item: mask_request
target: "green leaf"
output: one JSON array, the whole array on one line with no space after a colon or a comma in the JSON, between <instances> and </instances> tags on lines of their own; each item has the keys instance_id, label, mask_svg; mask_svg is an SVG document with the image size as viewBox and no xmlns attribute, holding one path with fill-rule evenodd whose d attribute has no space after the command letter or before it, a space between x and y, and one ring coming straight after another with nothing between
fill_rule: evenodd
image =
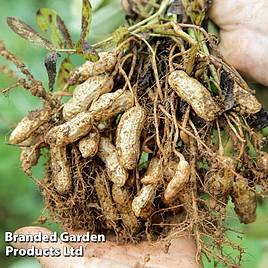
<instances>
[{"instance_id":1,"label":"green leaf","mask_svg":"<svg viewBox=\"0 0 268 268\"><path fill-rule=\"evenodd\" d=\"M97 51L91 46L87 43L88 35L89 35L89 31L92 19L92 8L91 4L89 0L83 0L82 11L81 31L80 38L76 46L76 52L81 55L87 60L93 61L94 62L98 60L99 58Z\"/></svg>"},{"instance_id":2,"label":"green leaf","mask_svg":"<svg viewBox=\"0 0 268 268\"><path fill-rule=\"evenodd\" d=\"M42 8L38 10L36 14L36 22L40 29L44 32L48 31L49 28L52 23L54 15L55 15L53 10L50 10L46 8Z\"/></svg>"},{"instance_id":3,"label":"green leaf","mask_svg":"<svg viewBox=\"0 0 268 268\"><path fill-rule=\"evenodd\" d=\"M81 46L80 44L77 48L76 46L76 52L81 55L87 60L94 62L98 61L99 60L99 56L96 50L86 42L82 41Z\"/></svg>"},{"instance_id":4,"label":"green leaf","mask_svg":"<svg viewBox=\"0 0 268 268\"><path fill-rule=\"evenodd\" d=\"M209 170L209 166L206 158L204 157L199 161L197 163L198 169L202 169L208 171Z\"/></svg>"},{"instance_id":5,"label":"green leaf","mask_svg":"<svg viewBox=\"0 0 268 268\"><path fill-rule=\"evenodd\" d=\"M265 138L266 137L268 136L268 127L266 127L262 129L262 134Z\"/></svg>"},{"instance_id":6,"label":"green leaf","mask_svg":"<svg viewBox=\"0 0 268 268\"><path fill-rule=\"evenodd\" d=\"M83 42L81 41L87 41L90 27L92 19L92 8L91 4L89 0L83 0L82 11L81 31L80 40L82 44Z\"/></svg>"},{"instance_id":7,"label":"green leaf","mask_svg":"<svg viewBox=\"0 0 268 268\"><path fill-rule=\"evenodd\" d=\"M189 76L192 72L194 67L196 57L198 50L198 46L197 44L193 46L188 50L188 53L184 56L183 57L185 69L186 72Z\"/></svg>"},{"instance_id":8,"label":"green leaf","mask_svg":"<svg viewBox=\"0 0 268 268\"><path fill-rule=\"evenodd\" d=\"M57 14L57 12L51 9L46 8L42 8L37 11L36 16L36 21L38 25L42 31L47 32L50 27L51 27L51 40L53 44L57 47L62 48L68 48L66 47L73 48L74 46L70 34L64 22L61 17Z\"/></svg>"},{"instance_id":9,"label":"green leaf","mask_svg":"<svg viewBox=\"0 0 268 268\"><path fill-rule=\"evenodd\" d=\"M48 53L45 59L45 66L48 74L49 86L49 90L52 91L55 83L56 75L56 65L58 57L58 53L54 51L52 51Z\"/></svg>"},{"instance_id":10,"label":"green leaf","mask_svg":"<svg viewBox=\"0 0 268 268\"><path fill-rule=\"evenodd\" d=\"M71 36L64 22L58 14L56 17L56 19L57 29L59 30L62 35L62 36L66 43L70 48L74 48L74 44L71 38Z\"/></svg>"},{"instance_id":11,"label":"green leaf","mask_svg":"<svg viewBox=\"0 0 268 268\"><path fill-rule=\"evenodd\" d=\"M224 155L226 156L233 157L235 153L233 144L232 139L231 139L226 131L227 130L221 130L220 133L222 141L222 145L224 149ZM213 132L213 144L218 145L219 143L219 135L217 129L214 129Z\"/></svg>"},{"instance_id":12,"label":"green leaf","mask_svg":"<svg viewBox=\"0 0 268 268\"><path fill-rule=\"evenodd\" d=\"M225 142L223 143L224 151L224 155L226 156L233 157L235 153L233 143L231 138L230 138Z\"/></svg>"},{"instance_id":13,"label":"green leaf","mask_svg":"<svg viewBox=\"0 0 268 268\"><path fill-rule=\"evenodd\" d=\"M57 83L56 83L58 92L59 91L62 90L65 84L67 83L70 72L74 69L74 66L71 61L70 57L66 57L62 62L60 66L57 78Z\"/></svg>"},{"instance_id":14,"label":"green leaf","mask_svg":"<svg viewBox=\"0 0 268 268\"><path fill-rule=\"evenodd\" d=\"M249 156L253 159L256 159L257 155L257 154L256 150L251 141L248 135L247 136L246 138L247 142L247 147Z\"/></svg>"},{"instance_id":15,"label":"green leaf","mask_svg":"<svg viewBox=\"0 0 268 268\"><path fill-rule=\"evenodd\" d=\"M52 43L38 34L32 27L28 25L24 22L18 19L11 17L7 17L7 23L10 28L16 33L24 39L38 45L43 47L49 50L53 50L55 49Z\"/></svg>"},{"instance_id":16,"label":"green leaf","mask_svg":"<svg viewBox=\"0 0 268 268\"><path fill-rule=\"evenodd\" d=\"M218 145L219 143L219 137L217 129L213 129L213 144Z\"/></svg>"},{"instance_id":17,"label":"green leaf","mask_svg":"<svg viewBox=\"0 0 268 268\"><path fill-rule=\"evenodd\" d=\"M209 20L208 21L208 33L212 34L213 35L217 38L220 38L220 35L218 26L216 24L215 25L213 21Z\"/></svg>"},{"instance_id":18,"label":"green leaf","mask_svg":"<svg viewBox=\"0 0 268 268\"><path fill-rule=\"evenodd\" d=\"M143 151L140 158L138 166L139 171L143 169L147 168L148 164L149 154Z\"/></svg>"}]
</instances>

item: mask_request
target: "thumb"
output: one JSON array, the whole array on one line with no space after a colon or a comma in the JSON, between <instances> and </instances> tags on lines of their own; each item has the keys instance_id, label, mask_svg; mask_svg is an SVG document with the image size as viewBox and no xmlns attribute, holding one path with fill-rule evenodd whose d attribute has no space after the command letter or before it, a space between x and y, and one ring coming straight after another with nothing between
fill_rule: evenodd
<instances>
[{"instance_id":1,"label":"thumb","mask_svg":"<svg viewBox=\"0 0 268 268\"><path fill-rule=\"evenodd\" d=\"M12 242L11 245L19 249L30 249L33 247L38 250L38 256L36 256L42 267L48 268L67 267L65 268L78 267L84 267L85 257L64 257L63 255L55 256L51 252L56 249L62 253L64 249L70 249L71 246L63 242L58 239L58 242ZM53 234L51 231L46 228L40 227L36 227L33 226L29 227L24 227L17 230L14 234L17 235L24 235L22 236L31 235L36 235L41 232L43 236L48 235L49 236ZM50 252L48 256L41 256L44 254L39 254L40 253L48 250L49 248Z\"/></svg>"}]
</instances>

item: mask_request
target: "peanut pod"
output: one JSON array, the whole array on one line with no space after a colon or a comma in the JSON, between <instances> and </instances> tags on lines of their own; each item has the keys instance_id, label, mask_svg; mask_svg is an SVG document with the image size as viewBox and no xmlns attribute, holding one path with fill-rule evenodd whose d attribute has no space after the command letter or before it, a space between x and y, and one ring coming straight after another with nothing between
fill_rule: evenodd
<instances>
[{"instance_id":1,"label":"peanut pod","mask_svg":"<svg viewBox=\"0 0 268 268\"><path fill-rule=\"evenodd\" d=\"M73 71L70 77L69 82L71 85L76 84L82 83L90 77L95 76L97 76L106 72L110 72L114 68L117 61L117 58L115 53L111 52L103 52L99 53L99 60L96 62L87 61L82 65Z\"/></svg>"},{"instance_id":2,"label":"peanut pod","mask_svg":"<svg viewBox=\"0 0 268 268\"><path fill-rule=\"evenodd\" d=\"M30 147L34 145L39 144L43 142L44 142L44 136L42 134L38 134L32 133L30 137L29 137L25 140L20 143L19 142L19 146L24 147Z\"/></svg>"},{"instance_id":3,"label":"peanut pod","mask_svg":"<svg viewBox=\"0 0 268 268\"><path fill-rule=\"evenodd\" d=\"M186 160L182 159L181 159L177 166L176 171L174 176L168 184L166 188L164 193L164 197L165 203L169 203L172 202L185 187L189 181L190 175L190 166L188 162Z\"/></svg>"},{"instance_id":4,"label":"peanut pod","mask_svg":"<svg viewBox=\"0 0 268 268\"><path fill-rule=\"evenodd\" d=\"M142 107L136 106L126 111L122 116L119 123L117 128L116 143L116 147L120 163L127 169L131 170L135 168L139 159L140 155L140 137L144 124L146 117L146 112Z\"/></svg>"},{"instance_id":5,"label":"peanut pod","mask_svg":"<svg viewBox=\"0 0 268 268\"><path fill-rule=\"evenodd\" d=\"M91 113L87 112L81 112L69 121L65 123L55 127L51 128L45 136L45 140L48 144L56 146L62 146L67 145L76 141L83 137L89 133L93 126L93 118Z\"/></svg>"},{"instance_id":6,"label":"peanut pod","mask_svg":"<svg viewBox=\"0 0 268 268\"><path fill-rule=\"evenodd\" d=\"M96 192L99 202L100 206L102 209L103 216L104 214L106 227L109 229L111 229L115 228L118 217L117 211L113 203L108 185L106 183L104 174L101 174L104 176L97 175L94 182L94 188Z\"/></svg>"},{"instance_id":7,"label":"peanut pod","mask_svg":"<svg viewBox=\"0 0 268 268\"><path fill-rule=\"evenodd\" d=\"M49 127L49 123L45 123L37 128L27 139L20 143L19 142L19 146L24 147L28 147L39 144L40 145L44 143L44 135Z\"/></svg>"},{"instance_id":8,"label":"peanut pod","mask_svg":"<svg viewBox=\"0 0 268 268\"><path fill-rule=\"evenodd\" d=\"M231 195L235 208L234 207L235 211L239 218L241 223L245 223L246 224L254 222L256 219L256 208L257 204L256 193L249 187L247 179L240 176L237 176L234 183L232 188Z\"/></svg>"},{"instance_id":9,"label":"peanut pod","mask_svg":"<svg viewBox=\"0 0 268 268\"><path fill-rule=\"evenodd\" d=\"M123 223L127 228L127 229L133 233L137 232L139 229L139 224L137 219L133 211L132 210L131 205L132 203L131 196L126 187L119 187L115 184L113 184L112 189L112 195L113 199L116 204L117 209L120 214L121 219Z\"/></svg>"},{"instance_id":10,"label":"peanut pod","mask_svg":"<svg viewBox=\"0 0 268 268\"><path fill-rule=\"evenodd\" d=\"M52 179L54 186L56 190L59 194L65 194L69 192L72 188L72 181L70 165L69 161L67 157L66 147L52 146L50 148L50 164L52 175Z\"/></svg>"},{"instance_id":11,"label":"peanut pod","mask_svg":"<svg viewBox=\"0 0 268 268\"><path fill-rule=\"evenodd\" d=\"M12 144L18 144L29 138L32 133L39 127L49 120L50 116L50 111L46 110L35 110L37 111L32 111L28 113L28 115L21 120L16 127L12 132L9 139L9 143Z\"/></svg>"},{"instance_id":12,"label":"peanut pod","mask_svg":"<svg viewBox=\"0 0 268 268\"><path fill-rule=\"evenodd\" d=\"M35 146L30 146L32 147L26 147L21 149L20 159L21 163L22 170L27 174L30 175L31 173L30 171L31 167L36 165L40 156L40 148L39 148Z\"/></svg>"},{"instance_id":13,"label":"peanut pod","mask_svg":"<svg viewBox=\"0 0 268 268\"><path fill-rule=\"evenodd\" d=\"M214 101L208 90L197 80L188 76L184 71L178 70L180 71L174 71L169 75L168 82L171 87L179 96L181 98L191 106L197 115L206 121L212 121L216 119L220 111L220 108Z\"/></svg>"},{"instance_id":14,"label":"peanut pod","mask_svg":"<svg viewBox=\"0 0 268 268\"><path fill-rule=\"evenodd\" d=\"M217 210L215 211L220 211L221 209L225 210L226 205L227 205L229 194L233 184L234 179L234 175L232 171L231 170L235 168L235 164L233 159L229 157L222 157L222 161L227 165L222 169L216 172L211 174L207 182L209 192L211 196L210 201L209 199L209 204L211 208Z\"/></svg>"},{"instance_id":15,"label":"peanut pod","mask_svg":"<svg viewBox=\"0 0 268 268\"><path fill-rule=\"evenodd\" d=\"M163 177L162 164L162 160L156 157L152 158L146 171L145 175L141 180L142 184L157 184L161 181Z\"/></svg>"},{"instance_id":16,"label":"peanut pod","mask_svg":"<svg viewBox=\"0 0 268 268\"><path fill-rule=\"evenodd\" d=\"M113 80L111 77L103 76L95 76L90 78L83 83L77 86L73 93L73 97L67 102L64 104L63 109L63 116L66 121L71 119L72 118L77 114L88 109L93 100L97 99L97 98L103 94L111 91L113 87Z\"/></svg>"},{"instance_id":17,"label":"peanut pod","mask_svg":"<svg viewBox=\"0 0 268 268\"><path fill-rule=\"evenodd\" d=\"M141 190L135 198L133 199L132 204L132 209L136 217L141 217L139 218L147 219L153 212L154 208L154 204L153 204L155 197L157 185L144 185Z\"/></svg>"},{"instance_id":18,"label":"peanut pod","mask_svg":"<svg viewBox=\"0 0 268 268\"><path fill-rule=\"evenodd\" d=\"M82 157L86 158L88 157L92 157L96 155L98 151L100 139L100 135L98 130L97 128L93 128L89 134L85 137L80 140L78 145L79 147L79 149L82 155Z\"/></svg>"},{"instance_id":19,"label":"peanut pod","mask_svg":"<svg viewBox=\"0 0 268 268\"><path fill-rule=\"evenodd\" d=\"M266 152L260 152L260 154L257 160L257 164L260 169L262 169L267 175L268 169L268 153Z\"/></svg>"},{"instance_id":20,"label":"peanut pod","mask_svg":"<svg viewBox=\"0 0 268 268\"><path fill-rule=\"evenodd\" d=\"M98 155L104 163L105 163L109 179L118 186L120 187L124 186L126 181L128 177L128 173L120 163L117 156L115 147L108 138L104 137L101 137L100 140Z\"/></svg>"},{"instance_id":21,"label":"peanut pod","mask_svg":"<svg viewBox=\"0 0 268 268\"><path fill-rule=\"evenodd\" d=\"M257 100L255 96L241 87L236 83L234 85L234 90L233 88L235 100L236 105L240 108L240 112L248 114L254 114L260 111L262 107L261 103Z\"/></svg>"},{"instance_id":22,"label":"peanut pod","mask_svg":"<svg viewBox=\"0 0 268 268\"><path fill-rule=\"evenodd\" d=\"M94 120L96 121L100 121L100 120L104 121L116 116L116 115L125 111L132 107L132 97L131 92L126 90L119 89L116 91L111 93L107 93L100 96L98 100L92 104L89 110L93 115L94 113Z\"/></svg>"}]
</instances>

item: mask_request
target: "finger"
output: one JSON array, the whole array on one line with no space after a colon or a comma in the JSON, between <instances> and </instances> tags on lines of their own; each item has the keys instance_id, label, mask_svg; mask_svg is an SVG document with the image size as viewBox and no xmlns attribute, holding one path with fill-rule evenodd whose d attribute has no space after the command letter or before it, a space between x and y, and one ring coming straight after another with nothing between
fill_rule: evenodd
<instances>
[{"instance_id":1,"label":"finger","mask_svg":"<svg viewBox=\"0 0 268 268\"><path fill-rule=\"evenodd\" d=\"M221 34L221 41L219 45L219 48L223 56L227 62L233 66L243 75L250 80L252 80L262 84L268 86L268 77L267 73L268 67L268 60L266 56L268 52L268 38L264 35L256 33L254 35L246 29L241 29L239 32L233 33L222 31ZM240 34L240 38L239 42L236 42L237 34ZM252 39L259 40L253 46Z\"/></svg>"},{"instance_id":2,"label":"finger","mask_svg":"<svg viewBox=\"0 0 268 268\"><path fill-rule=\"evenodd\" d=\"M244 2L240 0L214 0L212 5L209 10L209 16L216 24L222 28L224 28L229 25L232 24L234 19L236 19L237 15L237 11L239 10L241 11L245 5L245 2Z\"/></svg>"},{"instance_id":3,"label":"finger","mask_svg":"<svg viewBox=\"0 0 268 268\"><path fill-rule=\"evenodd\" d=\"M244 76L249 79L267 86L268 82L267 70L268 66L268 60L266 56L268 51L268 40L267 36L268 30L268 19L267 15L268 7L268 2L263 0L223 0L215 0L209 12L210 18L221 28L219 49L225 60L239 71Z\"/></svg>"},{"instance_id":4,"label":"finger","mask_svg":"<svg viewBox=\"0 0 268 268\"><path fill-rule=\"evenodd\" d=\"M49 249L49 256L36 256L42 267L50 268L59 267L84 267L83 264L85 262L85 258L81 257L65 257L61 254L57 258L56 254L56 250L62 253L64 249L70 249L69 245L59 240L56 242L12 242L11 245L19 249L31 249L33 246L38 254L38 255L45 252L46 255ZM41 232L43 236L48 235L49 236L53 234L50 230L42 227L24 227L18 230L13 234L18 235L24 235L22 236L31 235L36 235ZM77 266L71 266L75 264Z\"/></svg>"}]
</instances>

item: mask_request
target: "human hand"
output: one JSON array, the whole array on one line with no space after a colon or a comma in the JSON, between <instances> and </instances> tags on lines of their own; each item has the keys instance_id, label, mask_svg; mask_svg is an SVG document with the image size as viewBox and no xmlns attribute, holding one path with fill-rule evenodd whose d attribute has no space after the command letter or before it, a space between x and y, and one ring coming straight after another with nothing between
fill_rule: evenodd
<instances>
[{"instance_id":1,"label":"human hand","mask_svg":"<svg viewBox=\"0 0 268 268\"><path fill-rule=\"evenodd\" d=\"M37 257L42 267L49 268L57 268L61 267L68 268L74 267L85 268L83 267L96 268L100 267L103 268L153 268L175 268L194 268L201 267L196 263L195 258L196 250L193 241L188 238L179 238L171 241L171 245L169 247L168 253L164 253L164 244L157 243L151 244L148 242L143 242L136 245L130 244L119 245L114 242L107 241L104 243L93 243L83 244L85 251L84 257ZM33 246L38 249L43 249L51 247L62 249L64 247L79 247L81 244L76 243L71 245L61 242L55 243L27 243L17 242L12 244L14 247L27 249ZM33 235L42 232L42 234L50 235L52 232L45 228L39 227L25 227L16 231L15 234L20 234L24 235L29 234Z\"/></svg>"},{"instance_id":2,"label":"human hand","mask_svg":"<svg viewBox=\"0 0 268 268\"><path fill-rule=\"evenodd\" d=\"M268 18L267 14L268 10L268 1L264 0L214 0L209 13L210 18L220 27L220 40L219 49L226 61L248 78L255 81L268 86L268 22Z\"/></svg>"}]
</instances>

